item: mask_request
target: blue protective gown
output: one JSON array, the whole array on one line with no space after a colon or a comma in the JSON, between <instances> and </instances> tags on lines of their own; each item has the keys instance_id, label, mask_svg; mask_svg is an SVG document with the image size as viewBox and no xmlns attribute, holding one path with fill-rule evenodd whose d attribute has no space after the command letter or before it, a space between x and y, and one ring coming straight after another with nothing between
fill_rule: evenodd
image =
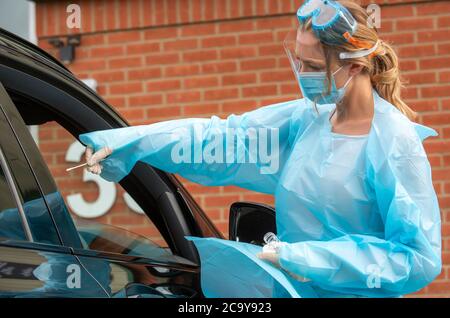
<instances>
[{"instance_id":1,"label":"blue protective gown","mask_svg":"<svg viewBox=\"0 0 450 318\"><path fill-rule=\"evenodd\" d=\"M303 98L267 106L239 115L232 114L226 120L218 117L181 119L152 124L91 132L79 135L80 142L97 150L105 146L112 147L113 153L102 162L103 168L101 175L105 180L117 182L129 173L138 160L204 185L233 185L275 196L277 235L284 243L279 252L281 270L256 257L261 247L245 243L212 238L186 237L195 243L201 259L203 293L209 297L396 297L419 290L431 282L441 271L441 225L438 201L433 185L430 165L422 141L428 137L437 135L436 131L428 127L412 122L391 104L382 98L373 90L375 110L370 133L365 136L349 136L333 133L329 117L335 105L319 105L319 113ZM223 163L201 161L174 163L172 148L181 144L194 153L206 149L226 134L227 128L241 128L238 143L250 154L248 141L255 138L243 133L250 128L268 128L279 132L279 142L277 154L278 170L267 174L267 161L257 158L253 162L236 160ZM297 281L289 273L304 277L307 281Z\"/></svg>"}]
</instances>

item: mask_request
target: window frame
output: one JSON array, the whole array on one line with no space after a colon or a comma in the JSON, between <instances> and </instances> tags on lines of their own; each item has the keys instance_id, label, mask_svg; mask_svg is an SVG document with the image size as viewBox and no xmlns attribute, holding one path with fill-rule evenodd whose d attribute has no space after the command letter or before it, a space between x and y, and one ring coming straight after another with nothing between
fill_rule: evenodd
<instances>
[{"instance_id":1,"label":"window frame","mask_svg":"<svg viewBox=\"0 0 450 318\"><path fill-rule=\"evenodd\" d=\"M10 116L11 106L15 107L8 93L0 81L0 127L3 133L0 139L0 146L2 154L2 166L5 170L5 175L8 179L10 190L14 197L21 219L27 241L22 240L19 242L27 242L35 244L50 245L57 247L62 247L62 240L52 214L48 207L47 201L41 190L32 168L21 144L17 134L12 125ZM45 212L45 224L51 227L46 232L38 232L38 228L34 226L26 210L25 205L34 200L38 200L41 207ZM33 200L26 200L31 196ZM40 237L43 233L43 239ZM27 129L27 133L31 135Z\"/></svg>"},{"instance_id":2,"label":"window frame","mask_svg":"<svg viewBox=\"0 0 450 318\"><path fill-rule=\"evenodd\" d=\"M20 197L13 178L5 156L2 148L0 144L0 167L3 171L4 175L9 188L10 193L15 203L21 220L22 228L26 237L26 242L34 242L33 236L21 202Z\"/></svg>"}]
</instances>

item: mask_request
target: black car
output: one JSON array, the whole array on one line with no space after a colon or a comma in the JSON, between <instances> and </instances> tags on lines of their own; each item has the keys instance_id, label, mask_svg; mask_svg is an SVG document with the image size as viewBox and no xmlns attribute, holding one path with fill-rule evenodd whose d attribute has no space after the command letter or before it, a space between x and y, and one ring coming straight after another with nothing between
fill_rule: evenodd
<instances>
[{"instance_id":1,"label":"black car","mask_svg":"<svg viewBox=\"0 0 450 318\"><path fill-rule=\"evenodd\" d=\"M164 248L141 236L113 226L73 218L39 149L31 134L28 126L56 122L75 138L85 132L130 126L121 116L91 89L78 79L56 59L36 46L0 28L0 297L201 297L199 258L193 243L184 239L186 235L224 238L182 185L175 177L141 162L137 163L129 175L120 181L120 185L140 207L159 232L167 244ZM274 212L272 208L261 204L237 202L230 208L230 239L261 244L262 233L275 232Z\"/></svg>"}]
</instances>

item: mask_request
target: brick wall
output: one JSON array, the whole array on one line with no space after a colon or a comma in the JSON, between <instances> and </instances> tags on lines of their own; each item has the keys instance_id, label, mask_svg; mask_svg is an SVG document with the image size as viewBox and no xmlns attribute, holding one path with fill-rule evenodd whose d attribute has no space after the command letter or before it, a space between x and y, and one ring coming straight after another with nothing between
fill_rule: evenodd
<instances>
[{"instance_id":1,"label":"brick wall","mask_svg":"<svg viewBox=\"0 0 450 318\"><path fill-rule=\"evenodd\" d=\"M80 78L96 78L99 83L98 92L134 125L182 117L205 117L215 114L225 116L231 113L239 113L262 106L299 97L299 90L284 54L282 42L288 30L296 26L295 11L303 1L283 0L163 0L117 1L70 1L80 4L82 12L82 29L68 30L65 25L67 1L47 1L37 3L37 29L40 46L55 55L57 51L48 44L48 38L57 35L65 35L73 32L82 34L81 46L76 49L76 60L69 67ZM415 296L450 296L450 1L419 1L385 0L381 1L363 1L364 5L375 3L382 5L382 39L392 43L399 53L404 78L409 82L404 91L404 96L411 107L420 113L420 122L435 128L441 136L426 141L426 149L433 168L433 177L442 212L443 258L444 266L440 278ZM205 187L183 180L196 199L221 230L227 233L228 208L232 202L240 200L258 201L273 204L272 197L232 187ZM155 234L148 224L143 225L141 217L131 212L118 200L111 213L102 219L148 235ZM48 144L61 142L59 128L50 124L41 133L41 139ZM58 181L64 189L64 175L60 173ZM91 200L95 199L95 187L91 187ZM58 162L54 163L54 171L58 170Z\"/></svg>"}]
</instances>

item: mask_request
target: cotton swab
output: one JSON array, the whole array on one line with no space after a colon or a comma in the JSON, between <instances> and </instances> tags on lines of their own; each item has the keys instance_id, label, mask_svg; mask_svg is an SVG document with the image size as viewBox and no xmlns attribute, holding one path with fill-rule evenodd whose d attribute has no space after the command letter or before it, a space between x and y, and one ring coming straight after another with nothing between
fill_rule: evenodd
<instances>
[{"instance_id":1,"label":"cotton swab","mask_svg":"<svg viewBox=\"0 0 450 318\"><path fill-rule=\"evenodd\" d=\"M80 168L84 166L88 165L87 161L86 163L82 164L72 167L66 169L66 172L72 171L72 170ZM105 159L101 159L99 162L103 161Z\"/></svg>"}]
</instances>

